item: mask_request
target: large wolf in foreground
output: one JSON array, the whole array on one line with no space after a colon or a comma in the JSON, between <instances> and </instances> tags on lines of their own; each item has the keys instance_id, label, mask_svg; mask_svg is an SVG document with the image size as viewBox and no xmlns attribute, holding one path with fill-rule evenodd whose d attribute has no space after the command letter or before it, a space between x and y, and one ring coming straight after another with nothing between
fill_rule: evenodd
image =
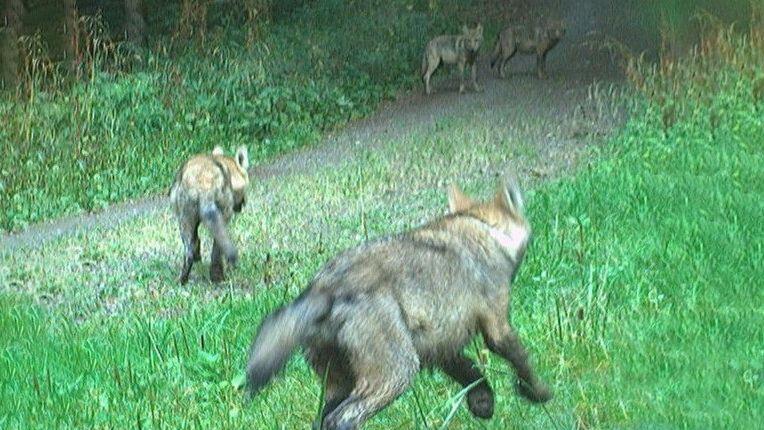
<instances>
[{"instance_id":1,"label":"large wolf in foreground","mask_svg":"<svg viewBox=\"0 0 764 430\"><path fill-rule=\"evenodd\" d=\"M355 429L403 393L420 369L437 367L465 387L482 380L470 389L467 396L469 410L477 417L490 418L493 414L494 396L491 388L476 365L461 352L476 334L481 334L489 349L509 361L517 374L517 391L532 402L547 402L552 393L537 377L528 361L528 355L507 319L511 283L522 261L531 232L523 213L522 197L514 181L501 187L492 201L476 203L454 186L449 193L450 214L418 228L395 236L373 241L345 251L324 266L304 292L292 303L274 312L263 321L250 348L247 369L248 392L254 395L281 369L296 347L301 346L319 377L327 378L322 423L313 424L324 429Z\"/></svg>"},{"instance_id":2,"label":"large wolf in foreground","mask_svg":"<svg viewBox=\"0 0 764 430\"><path fill-rule=\"evenodd\" d=\"M466 26L462 26L462 35L442 35L431 40L427 45L423 56L421 68L421 75L425 88L426 94L431 94L430 78L440 64L457 64L460 76L460 87L459 92L463 93L465 89L464 78L464 72L465 66L471 66L471 83L475 91L481 90L477 83L477 62L478 54L483 38L483 28L481 24L477 24L475 28L471 29Z\"/></svg>"},{"instance_id":3,"label":"large wolf in foreground","mask_svg":"<svg viewBox=\"0 0 764 430\"><path fill-rule=\"evenodd\" d=\"M234 157L226 156L221 147L215 147L211 154L201 154L191 157L178 172L170 192L170 201L179 223L180 233L184 247L184 261L180 276L181 285L187 283L192 264L201 259L198 229L200 223L204 223L211 233L214 240L211 256L210 275L212 282L224 281L224 255L229 265L235 265L238 257L237 251L227 234L226 226L235 212L240 212L245 204L246 190L249 180L247 169L249 165L247 148L242 146L237 151Z\"/></svg>"}]
</instances>

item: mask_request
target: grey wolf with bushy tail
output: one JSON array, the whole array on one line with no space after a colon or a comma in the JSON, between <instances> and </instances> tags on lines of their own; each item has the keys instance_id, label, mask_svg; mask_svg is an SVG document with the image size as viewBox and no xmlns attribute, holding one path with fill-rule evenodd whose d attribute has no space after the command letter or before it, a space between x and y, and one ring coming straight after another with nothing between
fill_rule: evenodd
<instances>
[{"instance_id":1,"label":"grey wolf with bushy tail","mask_svg":"<svg viewBox=\"0 0 764 430\"><path fill-rule=\"evenodd\" d=\"M464 75L465 66L471 66L471 83L475 91L481 91L477 81L477 62L478 54L483 38L483 28L481 24L477 24L475 28L470 29L466 25L462 27L462 35L442 35L431 40L427 45L422 59L421 74L427 96L431 93L430 78L440 64L457 64L460 76L460 93L465 92Z\"/></svg>"},{"instance_id":2,"label":"grey wolf with bushy tail","mask_svg":"<svg viewBox=\"0 0 764 430\"><path fill-rule=\"evenodd\" d=\"M511 283L523 259L531 231L523 212L522 196L513 180L508 186L500 186L493 200L485 202L474 201L453 185L449 194L449 214L416 229L394 236L373 241L345 251L325 265L296 300L271 314L262 322L250 348L246 373L249 393L253 395L259 392L285 364L295 348L301 347L318 376L326 379L323 415L313 428L325 429L356 429L404 392L421 368L438 368L464 387L474 384L467 394L468 409L477 417L489 419L494 412L494 393L478 366L463 354L463 349L476 334L481 334L489 349L510 362L518 377L516 390L530 402L547 402L553 395L533 370L517 333L507 320Z\"/></svg>"},{"instance_id":3,"label":"grey wolf with bushy tail","mask_svg":"<svg viewBox=\"0 0 764 430\"><path fill-rule=\"evenodd\" d=\"M229 236L226 227L234 213L240 212L245 204L249 176L247 170L249 164L247 147L241 146L233 157L225 155L222 148L216 146L211 154L199 154L188 159L178 172L170 192L170 201L179 223L180 233L184 248L184 261L180 276L180 284L185 284L188 280L193 263L201 259L198 228L201 222L209 229L213 238L210 269L210 277L213 282L223 281L225 277L223 256L229 265L236 265L238 253Z\"/></svg>"},{"instance_id":4,"label":"grey wolf with bushy tail","mask_svg":"<svg viewBox=\"0 0 764 430\"><path fill-rule=\"evenodd\" d=\"M521 24L511 25L502 30L498 35L491 61L491 69L498 64L500 77L505 79L507 64L517 53L536 55L536 71L539 79L547 79L546 64L546 57L549 51L555 47L564 36L565 32L564 21L548 19L529 26Z\"/></svg>"}]
</instances>

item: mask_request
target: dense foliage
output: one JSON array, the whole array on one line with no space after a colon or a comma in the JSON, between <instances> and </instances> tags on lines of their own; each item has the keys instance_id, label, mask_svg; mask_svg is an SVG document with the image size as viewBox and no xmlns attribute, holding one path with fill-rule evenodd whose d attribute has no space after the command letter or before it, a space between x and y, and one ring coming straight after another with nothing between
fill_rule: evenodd
<instances>
[{"instance_id":1,"label":"dense foliage","mask_svg":"<svg viewBox=\"0 0 764 430\"><path fill-rule=\"evenodd\" d=\"M324 132L372 111L382 99L391 97L400 89L418 82L419 56L429 34L454 30L480 12L471 2L439 1L322 0L313 2L273 2L263 17L250 19L229 1L207 10L206 26L193 19L194 9L187 12L174 2L148 2L149 48L143 52L111 41L107 26L117 18L82 18L81 23L85 50L77 70L80 81L72 85L73 73L59 74L38 37L23 38L22 43L29 55L29 73L17 92L6 93L0 101L0 145L3 149L0 170L0 229L13 230L32 222L65 214L101 208L111 202L166 190L177 166L192 152L206 151L218 143L229 148L246 143L256 161L317 140Z\"/></svg>"}]
</instances>

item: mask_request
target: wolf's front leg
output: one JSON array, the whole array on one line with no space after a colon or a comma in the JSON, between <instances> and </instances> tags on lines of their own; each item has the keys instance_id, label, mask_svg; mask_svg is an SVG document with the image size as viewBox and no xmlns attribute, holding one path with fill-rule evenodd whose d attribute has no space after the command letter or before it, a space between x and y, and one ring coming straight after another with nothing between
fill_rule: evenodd
<instances>
[{"instance_id":1,"label":"wolf's front leg","mask_svg":"<svg viewBox=\"0 0 764 430\"><path fill-rule=\"evenodd\" d=\"M477 84L477 62L473 62L472 66L471 67L471 78L472 84L474 91L478 92L482 91L481 87Z\"/></svg>"},{"instance_id":2,"label":"wolf's front leg","mask_svg":"<svg viewBox=\"0 0 764 430\"><path fill-rule=\"evenodd\" d=\"M547 79L548 75L546 71L545 63L546 61L546 52L539 52L537 55L537 73L538 79Z\"/></svg>"},{"instance_id":3,"label":"wolf's front leg","mask_svg":"<svg viewBox=\"0 0 764 430\"><path fill-rule=\"evenodd\" d=\"M466 61L459 61L458 66L460 81L459 93L462 94L465 92L464 76L465 62Z\"/></svg>"},{"instance_id":4,"label":"wolf's front leg","mask_svg":"<svg viewBox=\"0 0 764 430\"><path fill-rule=\"evenodd\" d=\"M528 355L516 333L506 320L503 313L486 316L481 323L481 331L489 349L509 361L515 370L518 377L517 390L522 396L535 403L542 403L552 399L552 393L546 385L538 379L528 360Z\"/></svg>"},{"instance_id":5,"label":"wolf's front leg","mask_svg":"<svg viewBox=\"0 0 764 430\"><path fill-rule=\"evenodd\" d=\"M462 355L461 355L443 363L440 368L448 375L463 386L467 387L482 379L483 380L470 389L467 396L468 406L471 413L477 417L487 419L492 417L494 406L494 396L490 386L473 361Z\"/></svg>"}]
</instances>

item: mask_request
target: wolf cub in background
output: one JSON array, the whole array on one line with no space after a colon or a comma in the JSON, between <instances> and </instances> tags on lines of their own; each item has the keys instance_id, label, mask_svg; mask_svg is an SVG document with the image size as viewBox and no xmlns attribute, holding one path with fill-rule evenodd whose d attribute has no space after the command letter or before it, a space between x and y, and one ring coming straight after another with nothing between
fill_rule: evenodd
<instances>
[{"instance_id":1,"label":"wolf cub in background","mask_svg":"<svg viewBox=\"0 0 764 430\"><path fill-rule=\"evenodd\" d=\"M535 373L517 334L507 319L511 283L523 259L532 230L523 213L523 200L515 181L500 186L494 198L486 202L473 201L454 186L449 193L450 213L423 226L397 235L373 241L345 251L326 264L296 300L269 315L262 323L251 345L247 367L248 391L255 395L284 365L296 347L301 346L319 377L326 379L322 424L315 422L314 429L356 429L404 392L421 368L439 368L465 388L483 377L478 366L463 354L463 349L477 333L481 334L488 348L511 363L518 377L516 390L531 402L547 402L553 395ZM491 418L494 408L494 395L489 383L484 379L467 392L468 409L478 418Z\"/></svg>"},{"instance_id":2,"label":"wolf cub in background","mask_svg":"<svg viewBox=\"0 0 764 430\"><path fill-rule=\"evenodd\" d=\"M530 26L520 24L508 26L499 33L491 60L491 69L498 63L500 77L505 79L507 63L516 53L536 55L536 68L538 79L544 79L548 77L545 67L547 53L556 46L565 33L564 21L547 19Z\"/></svg>"},{"instance_id":3,"label":"wolf cub in background","mask_svg":"<svg viewBox=\"0 0 764 430\"><path fill-rule=\"evenodd\" d=\"M442 35L431 40L427 45L423 56L421 70L422 79L425 86L425 91L427 95L431 94L430 78L440 64L457 64L460 76L460 87L459 92L463 93L465 89L464 80L464 72L465 66L471 66L471 81L474 91L481 90L476 81L478 52L483 40L483 28L481 24L477 24L475 28L471 29L466 26L462 26L462 35Z\"/></svg>"},{"instance_id":4,"label":"wolf cub in background","mask_svg":"<svg viewBox=\"0 0 764 430\"><path fill-rule=\"evenodd\" d=\"M231 266L237 263L237 251L229 237L226 227L233 214L241 211L245 203L246 191L249 181L248 168L249 164L247 147L240 146L233 157L224 155L222 148L218 146L209 154L202 154L191 157L178 172L170 192L170 200L179 224L181 237L184 247L184 261L179 280L183 285L188 281L189 273L194 262L200 260L200 242L197 228L201 222L209 229L214 240L211 256L210 277L213 282L219 282L225 279L223 255Z\"/></svg>"}]
</instances>

